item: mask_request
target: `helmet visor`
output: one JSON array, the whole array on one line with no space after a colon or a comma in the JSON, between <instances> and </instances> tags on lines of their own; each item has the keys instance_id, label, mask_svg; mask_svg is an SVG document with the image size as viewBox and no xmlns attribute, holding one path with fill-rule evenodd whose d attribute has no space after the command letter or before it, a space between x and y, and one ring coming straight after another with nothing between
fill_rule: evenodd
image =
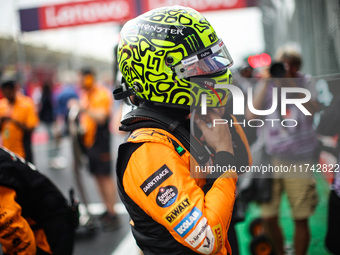
<instances>
[{"instance_id":1,"label":"helmet visor","mask_svg":"<svg viewBox=\"0 0 340 255\"><path fill-rule=\"evenodd\" d=\"M193 56L185 58L177 65L174 68L177 75L179 79L192 77L212 74L220 71L232 65L233 61L225 45L221 39L217 43L208 48L207 48Z\"/></svg>"}]
</instances>

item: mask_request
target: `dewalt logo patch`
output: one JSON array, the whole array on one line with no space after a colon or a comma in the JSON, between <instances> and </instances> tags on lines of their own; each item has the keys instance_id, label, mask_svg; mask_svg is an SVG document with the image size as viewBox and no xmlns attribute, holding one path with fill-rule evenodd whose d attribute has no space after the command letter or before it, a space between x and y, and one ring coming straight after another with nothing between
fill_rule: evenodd
<instances>
[{"instance_id":1,"label":"dewalt logo patch","mask_svg":"<svg viewBox=\"0 0 340 255\"><path fill-rule=\"evenodd\" d=\"M171 226L176 220L178 218L191 207L192 203L189 199L188 196L186 196L176 204L170 208L172 209L166 213L163 217Z\"/></svg>"}]
</instances>

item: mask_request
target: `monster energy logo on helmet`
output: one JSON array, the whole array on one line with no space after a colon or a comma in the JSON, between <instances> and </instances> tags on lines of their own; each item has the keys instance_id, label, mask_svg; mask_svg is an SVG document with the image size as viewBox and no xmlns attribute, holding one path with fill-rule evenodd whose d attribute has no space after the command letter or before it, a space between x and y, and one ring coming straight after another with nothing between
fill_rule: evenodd
<instances>
[{"instance_id":1,"label":"monster energy logo on helmet","mask_svg":"<svg viewBox=\"0 0 340 255\"><path fill-rule=\"evenodd\" d=\"M188 44L190 48L193 52L197 51L199 49L200 45L197 39L196 38L195 34L192 34L188 36L184 39Z\"/></svg>"},{"instance_id":2,"label":"monster energy logo on helmet","mask_svg":"<svg viewBox=\"0 0 340 255\"><path fill-rule=\"evenodd\" d=\"M183 28L180 29L173 26L161 26L154 24L149 24L137 23L138 27L142 30L159 33L162 33L174 35L182 35L184 36L183 32Z\"/></svg>"}]
</instances>

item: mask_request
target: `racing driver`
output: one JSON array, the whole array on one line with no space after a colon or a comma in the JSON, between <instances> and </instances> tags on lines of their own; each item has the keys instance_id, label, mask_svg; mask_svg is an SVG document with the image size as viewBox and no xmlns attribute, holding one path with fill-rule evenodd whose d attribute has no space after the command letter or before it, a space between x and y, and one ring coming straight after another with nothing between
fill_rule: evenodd
<instances>
[{"instance_id":1,"label":"racing driver","mask_svg":"<svg viewBox=\"0 0 340 255\"><path fill-rule=\"evenodd\" d=\"M248 144L241 126L211 125L214 119L235 119L224 112L230 91L217 85L230 84L232 76L228 67L232 65L232 60L224 43L216 34L209 22L199 13L193 9L179 6L172 6L152 10L126 23L121 32L121 39L118 48L118 64L123 77L122 86L114 91L115 99L126 99L136 106L121 121L121 130L130 132L126 142L120 145L117 164L117 178L119 194L131 218L132 231L138 245L145 255L210 254L226 255L232 253L227 236L232 214L239 166L252 164ZM208 109L206 113L201 110L204 106ZM225 171L214 171L210 169L224 169Z\"/></svg>"}]
</instances>

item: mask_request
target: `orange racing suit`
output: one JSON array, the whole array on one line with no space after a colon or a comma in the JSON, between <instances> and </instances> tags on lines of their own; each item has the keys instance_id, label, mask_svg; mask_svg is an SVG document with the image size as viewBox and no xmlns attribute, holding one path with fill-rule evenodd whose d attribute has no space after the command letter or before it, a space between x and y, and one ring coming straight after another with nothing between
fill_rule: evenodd
<instances>
[{"instance_id":1,"label":"orange racing suit","mask_svg":"<svg viewBox=\"0 0 340 255\"><path fill-rule=\"evenodd\" d=\"M0 243L5 254L26 255L72 255L75 222L73 213L62 193L45 177L38 172L32 164L26 162L21 158L10 151L0 147Z\"/></svg>"},{"instance_id":2,"label":"orange racing suit","mask_svg":"<svg viewBox=\"0 0 340 255\"><path fill-rule=\"evenodd\" d=\"M119 194L131 217L132 231L137 243L146 255L213 254L224 255L231 254L231 249L227 237L227 233L231 218L234 204L237 176L235 172L227 171L216 179L193 178L190 170L195 166L195 162L190 153L176 137L163 129L157 128L140 128L132 132L127 141L120 146L117 165L117 177ZM236 155L238 151L243 151L243 163L251 165L251 158L247 141L241 127L237 126L231 129L233 140L236 144L235 156L227 152L218 152L214 158L214 164L227 165L235 165L242 157Z\"/></svg>"}]
</instances>

